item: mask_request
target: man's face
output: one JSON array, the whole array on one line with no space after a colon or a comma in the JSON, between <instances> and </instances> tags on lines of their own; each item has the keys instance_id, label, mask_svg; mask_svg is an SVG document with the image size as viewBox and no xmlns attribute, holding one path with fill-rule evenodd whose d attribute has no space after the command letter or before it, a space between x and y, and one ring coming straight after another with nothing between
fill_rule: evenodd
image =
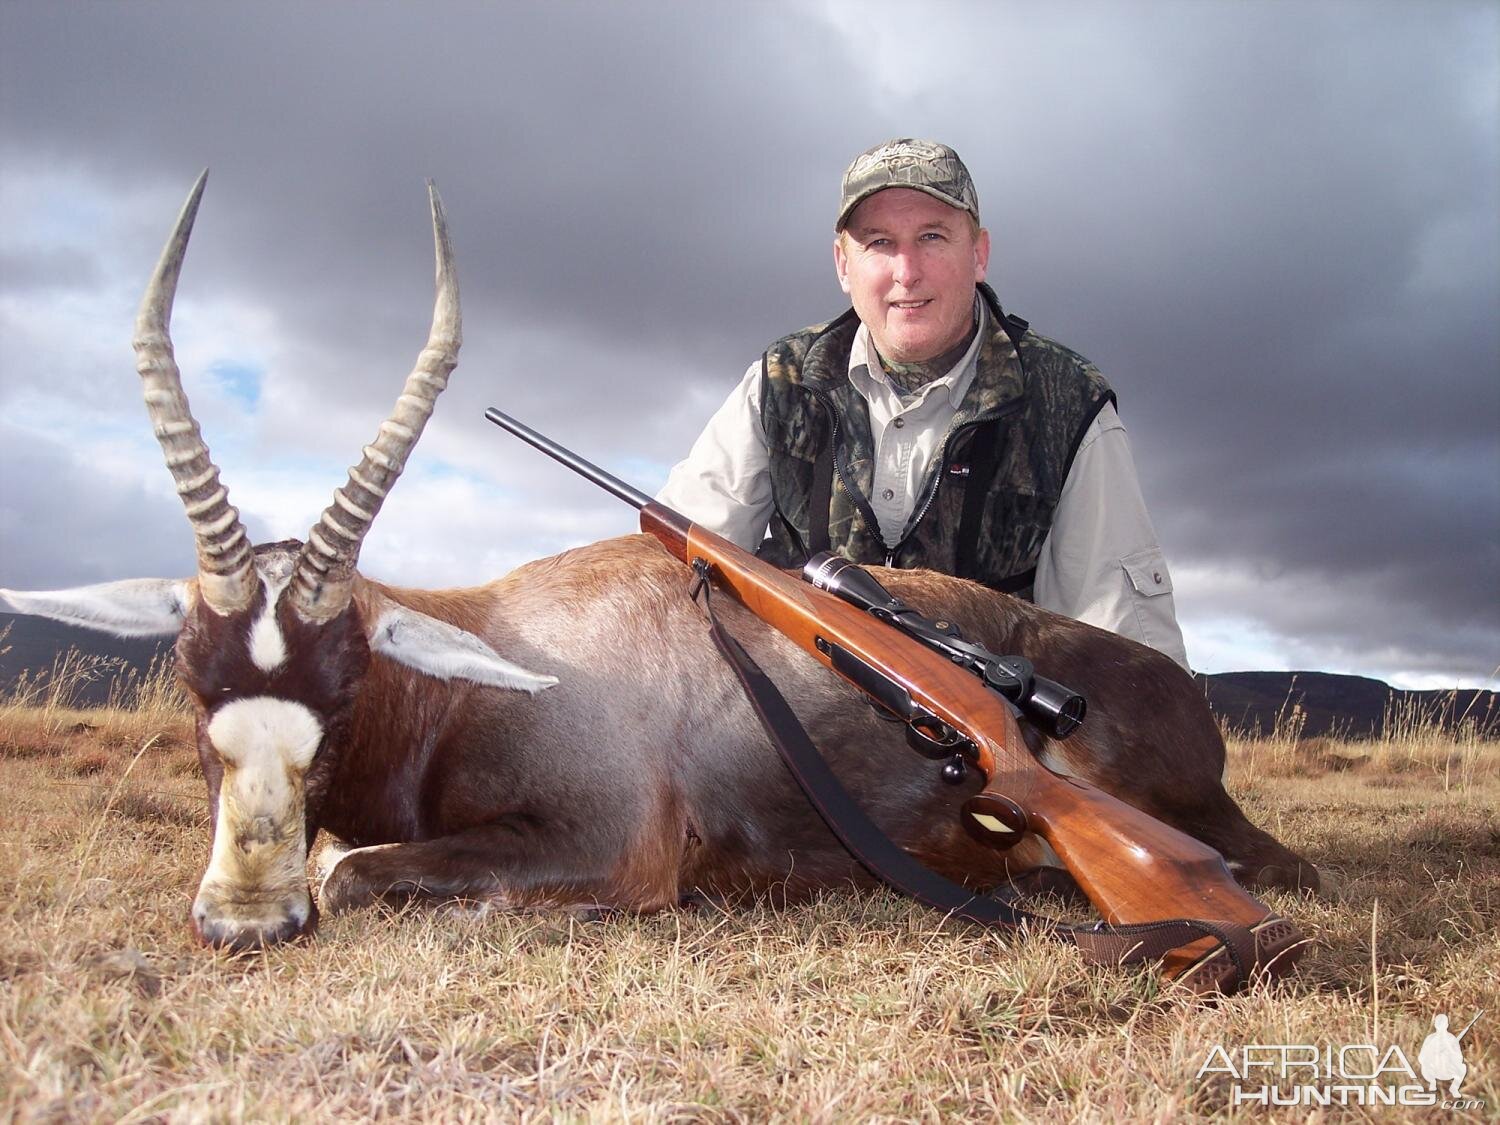
<instances>
[{"instance_id":1,"label":"man's face","mask_svg":"<svg viewBox=\"0 0 1500 1125\"><path fill-rule=\"evenodd\" d=\"M972 326L974 285L985 278L989 252L989 234L981 229L976 236L968 214L914 188L887 188L867 198L854 211L833 249L839 282L884 359L901 363L924 362L959 344Z\"/></svg>"}]
</instances>

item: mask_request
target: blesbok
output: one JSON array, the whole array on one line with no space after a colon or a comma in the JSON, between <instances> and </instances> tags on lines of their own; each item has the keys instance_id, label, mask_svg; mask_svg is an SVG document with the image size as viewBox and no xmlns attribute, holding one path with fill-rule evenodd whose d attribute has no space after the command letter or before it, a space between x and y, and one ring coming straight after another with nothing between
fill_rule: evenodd
<instances>
[{"instance_id":1,"label":"blesbok","mask_svg":"<svg viewBox=\"0 0 1500 1125\"><path fill-rule=\"evenodd\" d=\"M459 298L441 204L432 189L438 291L430 336L395 408L306 539L252 547L189 409L167 331L176 284L204 182L199 178L158 263L137 319L135 343L147 407L197 540L198 572L192 579L124 581L47 593L0 592L10 608L129 636L176 635L176 671L196 710L196 737L213 819L213 850L190 914L203 941L242 949L278 942L311 929L317 914L306 876L308 849L320 829L351 847L324 877L322 909L354 907L382 897L464 898L511 908L615 907L650 912L698 893L723 898L769 892L791 900L820 888L870 882L817 817L770 747L688 594L691 573L643 535L607 541L525 565L499 580L471 589L432 591L388 587L356 572L360 546L445 386L460 344ZM1219 849L1243 882L1315 887L1315 869L1248 822L1221 784L1224 744L1199 690L1172 660L1132 642L952 577L877 569L880 582L924 613L963 623L967 635L996 652L1025 652L1040 672L1086 693L1090 721L1066 743L1029 732L1032 748L1050 767L1075 774ZM723 615L787 696L852 793L896 841L947 877L984 887L1046 864L1046 847L1033 837L1001 855L965 834L954 811L969 789L946 784L859 695L734 604Z\"/></svg>"}]
</instances>

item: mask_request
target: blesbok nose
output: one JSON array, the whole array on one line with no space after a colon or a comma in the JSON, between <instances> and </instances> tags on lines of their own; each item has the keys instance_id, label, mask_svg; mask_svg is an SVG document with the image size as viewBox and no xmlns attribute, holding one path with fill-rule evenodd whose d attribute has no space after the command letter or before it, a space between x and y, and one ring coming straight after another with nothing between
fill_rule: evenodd
<instances>
[{"instance_id":1,"label":"blesbok nose","mask_svg":"<svg viewBox=\"0 0 1500 1125\"><path fill-rule=\"evenodd\" d=\"M304 901L283 904L263 903L235 904L229 913L216 913L201 899L194 903L191 913L192 925L199 940L206 945L238 952L248 952L311 936L316 932L318 919L317 907L309 897Z\"/></svg>"}]
</instances>

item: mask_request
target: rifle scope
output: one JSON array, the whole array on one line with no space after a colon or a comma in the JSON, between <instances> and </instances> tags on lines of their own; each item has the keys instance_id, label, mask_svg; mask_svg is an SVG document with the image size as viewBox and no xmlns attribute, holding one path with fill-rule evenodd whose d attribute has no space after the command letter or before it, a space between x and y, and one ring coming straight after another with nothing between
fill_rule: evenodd
<instances>
[{"instance_id":1,"label":"rifle scope","mask_svg":"<svg viewBox=\"0 0 1500 1125\"><path fill-rule=\"evenodd\" d=\"M1055 739L1065 739L1079 727L1086 713L1086 698L1061 684L1036 674L1031 662L1020 656L997 656L977 644L963 640L956 626L927 619L883 587L870 573L853 562L828 552L820 552L809 559L802 571L805 580L874 615L964 667L1022 710L1027 719Z\"/></svg>"}]
</instances>

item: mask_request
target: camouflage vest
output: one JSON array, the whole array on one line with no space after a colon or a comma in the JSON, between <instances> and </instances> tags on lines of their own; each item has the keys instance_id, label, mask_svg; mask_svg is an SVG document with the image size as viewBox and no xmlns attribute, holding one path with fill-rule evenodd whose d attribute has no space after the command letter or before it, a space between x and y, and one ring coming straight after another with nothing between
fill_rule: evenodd
<instances>
[{"instance_id":1,"label":"camouflage vest","mask_svg":"<svg viewBox=\"0 0 1500 1125\"><path fill-rule=\"evenodd\" d=\"M989 330L977 356L977 370L948 431L899 544L885 544L868 498L874 473L874 445L866 402L848 379L848 361L859 322L852 309L834 322L802 330L771 345L762 360L761 417L771 456L770 471L775 509L768 538L757 553L779 566L800 566L809 555L826 548L857 562L909 568L924 567L964 577L1030 599L1037 562L1074 456L1090 422L1114 395L1098 370L1080 355L1029 330L1026 321L1004 314L989 286L978 287L990 310Z\"/></svg>"}]
</instances>

